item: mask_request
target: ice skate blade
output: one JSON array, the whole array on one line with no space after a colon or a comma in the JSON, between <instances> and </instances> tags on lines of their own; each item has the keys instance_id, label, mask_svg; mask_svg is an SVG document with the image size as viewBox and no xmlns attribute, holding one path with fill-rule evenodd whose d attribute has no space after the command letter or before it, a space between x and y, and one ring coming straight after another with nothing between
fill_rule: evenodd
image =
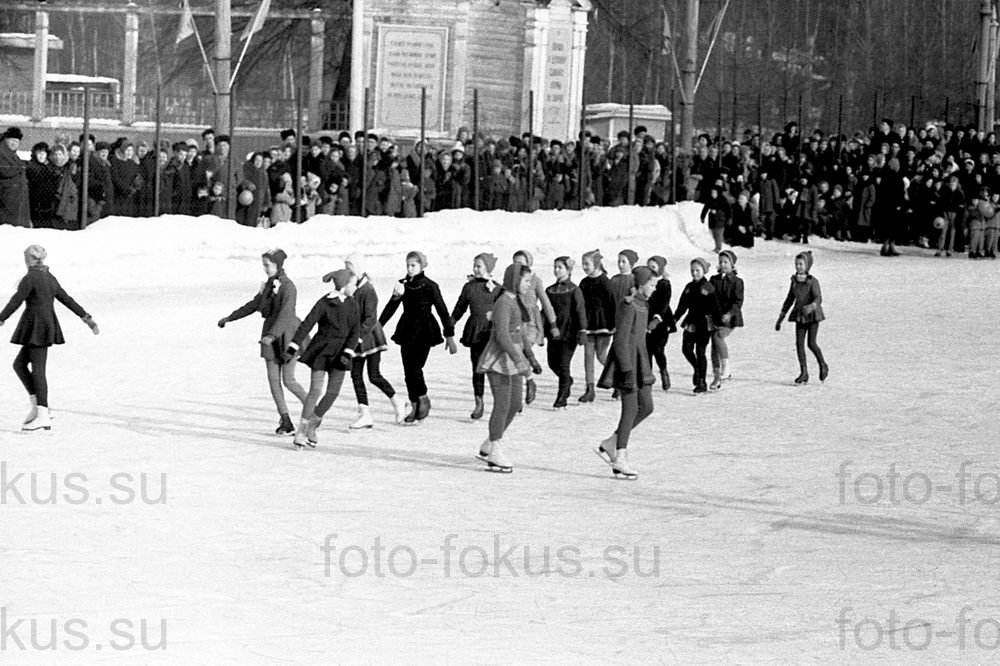
<instances>
[{"instance_id":1,"label":"ice skate blade","mask_svg":"<svg viewBox=\"0 0 1000 666\"><path fill-rule=\"evenodd\" d=\"M613 478L620 480L625 480L632 481L637 480L638 476L637 474L628 474L613 469Z\"/></svg>"},{"instance_id":2,"label":"ice skate blade","mask_svg":"<svg viewBox=\"0 0 1000 666\"><path fill-rule=\"evenodd\" d=\"M349 425L349 430L353 431L362 430L373 429L373 425L356 426L352 425L350 427Z\"/></svg>"},{"instance_id":3,"label":"ice skate blade","mask_svg":"<svg viewBox=\"0 0 1000 666\"><path fill-rule=\"evenodd\" d=\"M486 470L493 473L502 474L509 474L513 472L513 468L511 467L500 466L493 463L487 461L487 465Z\"/></svg>"},{"instance_id":4,"label":"ice skate blade","mask_svg":"<svg viewBox=\"0 0 1000 666\"><path fill-rule=\"evenodd\" d=\"M22 432L51 431L51 426L44 426L36 428L30 428L22 426Z\"/></svg>"},{"instance_id":5,"label":"ice skate blade","mask_svg":"<svg viewBox=\"0 0 1000 666\"><path fill-rule=\"evenodd\" d=\"M613 465L613 461L611 459L609 454L599 446L593 449L594 453L606 464L610 466Z\"/></svg>"}]
</instances>

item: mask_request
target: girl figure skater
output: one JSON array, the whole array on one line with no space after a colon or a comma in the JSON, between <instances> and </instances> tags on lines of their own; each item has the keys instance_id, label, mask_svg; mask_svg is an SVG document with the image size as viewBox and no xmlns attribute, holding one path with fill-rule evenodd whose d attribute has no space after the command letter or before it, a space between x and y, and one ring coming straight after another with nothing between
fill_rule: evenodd
<instances>
[{"instance_id":1,"label":"girl figure skater","mask_svg":"<svg viewBox=\"0 0 1000 666\"><path fill-rule=\"evenodd\" d=\"M665 348L670 334L676 332L676 322L670 303L672 296L672 286L666 275L667 260L663 256L655 255L648 259L647 266L653 273L655 286L652 296L648 299L649 321L647 327L646 345L650 358L650 365L655 360L660 372L662 390L667 391L671 385L665 352Z\"/></svg>"},{"instance_id":2,"label":"girl figure skater","mask_svg":"<svg viewBox=\"0 0 1000 666\"><path fill-rule=\"evenodd\" d=\"M493 399L493 408L489 421L489 435L480 448L478 457L486 462L489 470L506 473L512 472L512 466L502 451L501 442L506 430L520 411L524 379L531 375L532 370L524 354L524 345L521 339L525 307L520 297L532 289L531 271L526 264L512 263L505 271L503 281L503 291L492 307L490 339L481 357L476 371L485 374L488 379Z\"/></svg>"},{"instance_id":3,"label":"girl figure skater","mask_svg":"<svg viewBox=\"0 0 1000 666\"><path fill-rule=\"evenodd\" d=\"M737 258L732 250L723 250L719 255L719 272L710 279L710 283L714 287L718 303L718 315L714 322L715 326L712 336L712 347L711 351L713 371L713 380L710 390L721 390L723 381L731 378L728 365L729 354L726 339L735 328L743 326L742 306L744 298L744 282L736 273L735 265Z\"/></svg>"},{"instance_id":4,"label":"girl figure skater","mask_svg":"<svg viewBox=\"0 0 1000 666\"><path fill-rule=\"evenodd\" d=\"M378 296L364 268L366 264L362 256L356 253L349 256L345 261L345 268L356 276L356 288L353 297L358 306L360 319L360 334L361 342L357 348L351 367L351 376L359 411L358 418L350 424L349 429L363 429L372 428L374 424L371 414L364 378L366 365L370 382L389 398L394 408L396 424L402 424L406 414L406 404L396 393L392 385L380 372L381 353L388 348L385 336L377 317L378 309ZM323 277L324 282L331 282L337 272L332 272Z\"/></svg>"},{"instance_id":5,"label":"girl figure skater","mask_svg":"<svg viewBox=\"0 0 1000 666\"><path fill-rule=\"evenodd\" d=\"M298 360L311 368L310 386L293 440L294 447L300 451L306 444L314 448L318 442L316 431L325 415L338 397L346 372L351 369L360 342L360 317L358 305L351 297L357 288L354 274L346 269L340 269L329 276L334 288L328 295L320 298L298 328L283 356L285 363L291 362L302 345L306 344ZM306 343L309 334L314 327L318 327L316 335Z\"/></svg>"},{"instance_id":6,"label":"girl figure skater","mask_svg":"<svg viewBox=\"0 0 1000 666\"><path fill-rule=\"evenodd\" d=\"M23 303L25 308L11 338L11 343L22 346L13 363L13 370L29 395L31 409L22 426L24 431L51 430L51 421L48 406L48 387L46 373L47 354L50 346L65 343L64 336L54 309L54 301L58 300L87 324L96 336L99 332L97 324L89 314L66 293L44 263L47 256L46 250L37 244L25 248L24 257L27 272L20 282L15 293L0 313L0 327Z\"/></svg>"},{"instance_id":7,"label":"girl figure skater","mask_svg":"<svg viewBox=\"0 0 1000 666\"><path fill-rule=\"evenodd\" d=\"M610 287L610 281L602 265L602 256L598 249L583 254L581 266L586 275L581 281L579 288L583 296L587 319L587 323L580 335L581 342L584 346L584 360L586 389L584 394L577 399L582 403L594 402L595 396L595 358L603 366L606 362L615 320L615 304Z\"/></svg>"},{"instance_id":8,"label":"girl figure skater","mask_svg":"<svg viewBox=\"0 0 1000 666\"><path fill-rule=\"evenodd\" d=\"M537 344L543 344L545 339L542 312L548 325L548 332L558 340L558 334L555 330L555 315L541 278L531 273L531 289L524 293L520 297L525 306L528 318L525 322L522 338L524 345L524 353L534 374L542 374L542 369L533 352L533 346ZM533 265L533 256L526 250L520 250L513 255L513 262L522 264L531 269ZM529 405L534 401L537 391L537 386L534 379L528 378L526 382L526 392L524 403Z\"/></svg>"},{"instance_id":9,"label":"girl figure skater","mask_svg":"<svg viewBox=\"0 0 1000 666\"><path fill-rule=\"evenodd\" d=\"M790 309L788 320L796 323L796 347L800 368L800 375L793 381L797 386L807 383L809 379L806 352L806 343L815 356L820 368L820 381L825 381L830 371L821 350L816 341L819 325L825 318L822 307L822 297L819 281L809 273L813 264L813 256L811 251L798 253L795 258L795 273L792 277L788 293L775 326L775 331L780 331L781 324Z\"/></svg>"},{"instance_id":10,"label":"girl figure skater","mask_svg":"<svg viewBox=\"0 0 1000 666\"><path fill-rule=\"evenodd\" d=\"M619 273L610 278L609 288L611 292L612 300L616 307L627 297L631 296L631 290L634 285L634 281L631 270L638 263L638 255L634 250L626 249L618 253L617 264ZM617 399L619 394L619 390L613 389L612 399Z\"/></svg>"},{"instance_id":11,"label":"girl figure skater","mask_svg":"<svg viewBox=\"0 0 1000 666\"><path fill-rule=\"evenodd\" d=\"M281 435L294 433L295 428L290 418L282 383L303 404L306 399L306 390L295 380L295 361L283 363L282 354L301 323L296 313L297 289L284 270L283 265L288 256L282 249L273 249L262 254L261 259L264 272L267 278L254 298L217 322L220 329L227 324L259 312L264 319L260 342L261 356L265 361L268 383L272 398L279 414L279 423L275 433Z\"/></svg>"},{"instance_id":12,"label":"girl figure skater","mask_svg":"<svg viewBox=\"0 0 1000 666\"><path fill-rule=\"evenodd\" d=\"M708 391L706 382L707 366L706 349L710 340L718 310L717 300L714 288L705 277L709 267L708 262L700 257L690 262L692 281L687 284L681 295L675 317L679 320L684 317L683 327L682 352L694 370L693 381L695 393L704 393Z\"/></svg>"},{"instance_id":13,"label":"girl figure skater","mask_svg":"<svg viewBox=\"0 0 1000 666\"><path fill-rule=\"evenodd\" d=\"M492 275L497 260L495 256L489 253L480 253L474 257L473 271L463 288L451 315L452 322L458 323L468 309L469 318L466 322L460 342L469 349L473 372L472 378L475 406L470 416L474 421L483 417L484 409L485 376L481 373L476 372L479 360L490 338L490 313L494 303L503 291L501 286L493 282Z\"/></svg>"},{"instance_id":14,"label":"girl figure skater","mask_svg":"<svg viewBox=\"0 0 1000 666\"><path fill-rule=\"evenodd\" d=\"M422 252L412 251L406 255L407 274L395 287L392 296L379 318L380 325L385 326L402 304L403 311L392 338L400 347L404 373L411 409L403 422L411 424L426 419L431 407L423 372L431 348L445 341L449 353L455 354L457 349L454 339L454 327L437 284L425 276L424 271L427 265L427 258ZM436 310L444 330L444 339L441 330L431 313L432 308Z\"/></svg>"},{"instance_id":15,"label":"girl figure skater","mask_svg":"<svg viewBox=\"0 0 1000 666\"><path fill-rule=\"evenodd\" d=\"M547 352L548 366L558 378L558 388L557 395L553 408L558 409L566 407L573 382L571 371L571 363L581 334L587 325L587 317L582 292L570 279L575 262L569 256L561 256L555 259L553 269L556 282L547 288L546 292L555 314L555 324L549 335L549 344Z\"/></svg>"},{"instance_id":16,"label":"girl figure skater","mask_svg":"<svg viewBox=\"0 0 1000 666\"><path fill-rule=\"evenodd\" d=\"M632 430L654 412L651 387L654 381L645 341L648 322L648 300L653 293L656 285L652 272L646 265L633 268L634 286L629 295L618 305L612 350L599 382L599 388L617 388L621 401L620 419L615 433L600 444L597 450L598 455L611 465L614 477L630 480L637 480L637 474L629 462L627 448Z\"/></svg>"}]
</instances>

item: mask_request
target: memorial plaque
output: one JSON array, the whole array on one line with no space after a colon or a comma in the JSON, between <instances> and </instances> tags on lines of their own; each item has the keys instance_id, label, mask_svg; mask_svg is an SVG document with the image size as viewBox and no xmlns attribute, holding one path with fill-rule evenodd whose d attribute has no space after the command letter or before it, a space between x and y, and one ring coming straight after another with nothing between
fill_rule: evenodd
<instances>
[{"instance_id":1,"label":"memorial plaque","mask_svg":"<svg viewBox=\"0 0 1000 666\"><path fill-rule=\"evenodd\" d=\"M398 25L379 25L378 30L378 45L375 100L375 126L396 129L419 130L421 89L426 87L426 127L428 131L444 131L444 111L447 68L448 28Z\"/></svg>"},{"instance_id":2,"label":"memorial plaque","mask_svg":"<svg viewBox=\"0 0 1000 666\"><path fill-rule=\"evenodd\" d=\"M572 26L560 26L552 25L549 31L547 58L545 64L545 79L541 135L546 137L564 139L571 136L569 124L570 113L571 63L571 52L573 40Z\"/></svg>"}]
</instances>

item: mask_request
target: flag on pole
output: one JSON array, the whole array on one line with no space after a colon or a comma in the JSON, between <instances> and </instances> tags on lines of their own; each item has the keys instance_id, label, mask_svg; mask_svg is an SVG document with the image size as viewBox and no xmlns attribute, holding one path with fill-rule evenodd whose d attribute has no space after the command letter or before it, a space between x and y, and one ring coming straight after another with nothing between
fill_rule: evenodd
<instances>
[{"instance_id":1,"label":"flag on pole","mask_svg":"<svg viewBox=\"0 0 1000 666\"><path fill-rule=\"evenodd\" d=\"M195 33L194 18L188 0L182 0L182 13L177 36L175 42L175 46L180 44L183 40Z\"/></svg>"},{"instance_id":2,"label":"flag on pole","mask_svg":"<svg viewBox=\"0 0 1000 666\"><path fill-rule=\"evenodd\" d=\"M665 4L661 4L661 10L663 19L662 36L662 40L661 55L668 55L671 51L672 34L669 20L669 16Z\"/></svg>"},{"instance_id":3,"label":"flag on pole","mask_svg":"<svg viewBox=\"0 0 1000 666\"><path fill-rule=\"evenodd\" d=\"M245 28L241 36L241 41L247 41L252 35L260 30L263 26L269 11L271 0L262 0L257 10L252 19Z\"/></svg>"}]
</instances>

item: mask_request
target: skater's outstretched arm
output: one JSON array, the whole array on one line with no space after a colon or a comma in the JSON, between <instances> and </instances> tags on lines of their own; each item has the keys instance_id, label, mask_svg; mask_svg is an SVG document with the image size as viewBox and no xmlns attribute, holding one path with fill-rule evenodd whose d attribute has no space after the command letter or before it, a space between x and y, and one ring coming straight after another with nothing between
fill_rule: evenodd
<instances>
[{"instance_id":1,"label":"skater's outstretched arm","mask_svg":"<svg viewBox=\"0 0 1000 666\"><path fill-rule=\"evenodd\" d=\"M402 293L398 293L398 289L396 290L385 306L379 318L380 325L384 326L391 320L402 301Z\"/></svg>"},{"instance_id":2,"label":"skater's outstretched arm","mask_svg":"<svg viewBox=\"0 0 1000 666\"><path fill-rule=\"evenodd\" d=\"M235 310L223 319L224 322L230 322L239 320L260 311L262 296L262 290L267 287L265 282L265 288L258 292L252 300Z\"/></svg>"},{"instance_id":3,"label":"skater's outstretched arm","mask_svg":"<svg viewBox=\"0 0 1000 666\"><path fill-rule=\"evenodd\" d=\"M20 282L16 291L7 304L0 313L0 324L6 321L24 302L34 289L34 282L30 271Z\"/></svg>"},{"instance_id":4,"label":"skater's outstretched arm","mask_svg":"<svg viewBox=\"0 0 1000 666\"><path fill-rule=\"evenodd\" d=\"M305 319L301 323L291 341L288 347L298 350L302 343L319 321L325 309L323 299L320 299L313 307Z\"/></svg>"},{"instance_id":5,"label":"skater's outstretched arm","mask_svg":"<svg viewBox=\"0 0 1000 666\"><path fill-rule=\"evenodd\" d=\"M440 291L439 285L433 283L432 293L432 297L435 309L441 321L445 338L454 338L454 322L450 316Z\"/></svg>"},{"instance_id":6,"label":"skater's outstretched arm","mask_svg":"<svg viewBox=\"0 0 1000 666\"><path fill-rule=\"evenodd\" d=\"M451 316L452 322L457 323L463 317L469 306L469 300L467 296L467 292L471 285L477 284L470 279L463 287L459 297L452 311Z\"/></svg>"},{"instance_id":7,"label":"skater's outstretched arm","mask_svg":"<svg viewBox=\"0 0 1000 666\"><path fill-rule=\"evenodd\" d=\"M90 317L86 311L71 297L64 290L54 276L49 275L55 284L55 298L72 312L82 319L86 320Z\"/></svg>"}]
</instances>

